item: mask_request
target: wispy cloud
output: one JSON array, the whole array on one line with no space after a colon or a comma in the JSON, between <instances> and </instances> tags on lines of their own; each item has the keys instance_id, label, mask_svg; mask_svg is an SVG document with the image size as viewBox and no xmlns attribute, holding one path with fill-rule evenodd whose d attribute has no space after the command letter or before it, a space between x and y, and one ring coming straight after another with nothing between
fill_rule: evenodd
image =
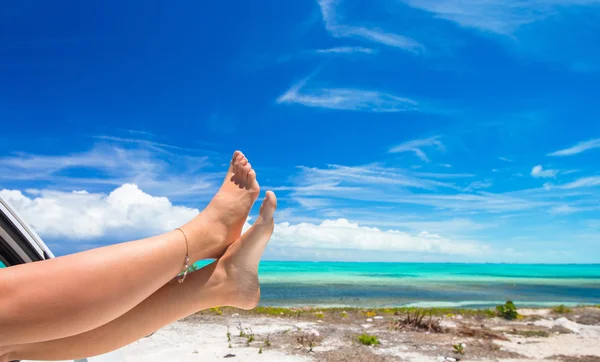
<instances>
[{"instance_id":1,"label":"wispy cloud","mask_svg":"<svg viewBox=\"0 0 600 362\"><path fill-rule=\"evenodd\" d=\"M323 54L332 53L345 53L343 54L356 53L371 54L375 53L375 50L371 48L359 47L332 47L334 48L320 49L319 49L314 52L319 53L325 53Z\"/></svg>"},{"instance_id":2,"label":"wispy cloud","mask_svg":"<svg viewBox=\"0 0 600 362\"><path fill-rule=\"evenodd\" d=\"M418 139L406 142L393 147L389 151L390 153L411 152L418 156L422 160L426 162L430 162L430 160L422 149L428 147L435 147L439 150L444 151L445 147L441 141L439 140L440 136L436 136L423 139Z\"/></svg>"},{"instance_id":3,"label":"wispy cloud","mask_svg":"<svg viewBox=\"0 0 600 362\"><path fill-rule=\"evenodd\" d=\"M359 190L361 186L366 185L392 186L428 190L432 190L438 188L456 188L453 184L419 176L406 170L389 168L374 164L361 166L352 166L330 165L327 169L304 167L300 167L301 173L296 180L296 184L306 185L305 187L293 189L298 193L312 194L314 192L325 192L334 191L338 192L343 191L351 192Z\"/></svg>"},{"instance_id":4,"label":"wispy cloud","mask_svg":"<svg viewBox=\"0 0 600 362\"><path fill-rule=\"evenodd\" d=\"M532 168L531 172L531 176L535 178L555 178L558 173L558 170L550 169L543 169L542 165L537 165Z\"/></svg>"},{"instance_id":5,"label":"wispy cloud","mask_svg":"<svg viewBox=\"0 0 600 362\"><path fill-rule=\"evenodd\" d=\"M569 156L578 154L596 148L600 148L600 137L599 139L595 139L587 141L581 142L571 147L550 153L548 156Z\"/></svg>"},{"instance_id":6,"label":"wispy cloud","mask_svg":"<svg viewBox=\"0 0 600 362\"><path fill-rule=\"evenodd\" d=\"M498 157L498 159L503 161L506 162L512 162L514 161L510 159L505 157Z\"/></svg>"},{"instance_id":7,"label":"wispy cloud","mask_svg":"<svg viewBox=\"0 0 600 362\"><path fill-rule=\"evenodd\" d=\"M327 88L305 89L310 77L307 77L294 85L275 101L279 104L299 104L310 107L315 107L342 110L379 112L392 112L413 111L417 110L417 102L410 99L379 91L347 88Z\"/></svg>"},{"instance_id":8,"label":"wispy cloud","mask_svg":"<svg viewBox=\"0 0 600 362\"><path fill-rule=\"evenodd\" d=\"M424 50L424 46L410 37L384 31L377 28L368 28L360 26L355 26L344 24L339 24L335 6L339 6L340 1L336 0L318 0L324 24L329 33L335 37L358 37L373 42L389 46L406 50L415 53L419 53Z\"/></svg>"},{"instance_id":9,"label":"wispy cloud","mask_svg":"<svg viewBox=\"0 0 600 362\"><path fill-rule=\"evenodd\" d=\"M569 183L559 186L559 188L564 189L572 189L589 187L600 186L600 176L593 176L589 177L584 177Z\"/></svg>"},{"instance_id":10,"label":"wispy cloud","mask_svg":"<svg viewBox=\"0 0 600 362\"><path fill-rule=\"evenodd\" d=\"M493 186L493 185L492 181L488 180L484 180L486 181L476 181L469 184L464 190L467 191L472 191L489 188Z\"/></svg>"},{"instance_id":11,"label":"wispy cloud","mask_svg":"<svg viewBox=\"0 0 600 362\"><path fill-rule=\"evenodd\" d=\"M18 181L22 183L32 182L61 189L87 189L91 191L104 190L108 187L114 187L129 183L135 184L154 194L173 198L209 196L217 189L222 173L216 172L207 172L207 168L211 166L208 157L173 146L142 140L125 139L110 137L102 137L102 141L116 141L117 143L104 142L96 144L91 150L59 155L45 155L17 153L11 156L0 157L0 180L5 185ZM174 148L178 152L171 152L166 148Z\"/></svg>"},{"instance_id":12,"label":"wispy cloud","mask_svg":"<svg viewBox=\"0 0 600 362\"><path fill-rule=\"evenodd\" d=\"M410 6L433 13L436 17L454 22L464 27L468 27L503 35L511 35L519 28L524 25L543 20L555 14L558 8L562 6L579 5L590 5L600 3L598 0L578 0L574 1L568 0L517 0L508 2L493 0L402 0Z\"/></svg>"}]
</instances>

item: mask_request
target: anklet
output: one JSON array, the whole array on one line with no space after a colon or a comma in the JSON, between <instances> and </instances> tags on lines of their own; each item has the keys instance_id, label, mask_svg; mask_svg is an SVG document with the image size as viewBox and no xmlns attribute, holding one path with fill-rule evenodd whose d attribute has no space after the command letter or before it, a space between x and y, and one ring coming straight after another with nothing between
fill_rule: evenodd
<instances>
[{"instance_id":1,"label":"anklet","mask_svg":"<svg viewBox=\"0 0 600 362\"><path fill-rule=\"evenodd\" d=\"M189 263L189 249L187 236L184 231L180 228L176 228L175 230L179 230L183 234L186 244L186 254L183 269L183 274L180 273L181 277L180 279L178 274L178 283L183 283L184 279L185 280L188 273Z\"/></svg>"}]
</instances>

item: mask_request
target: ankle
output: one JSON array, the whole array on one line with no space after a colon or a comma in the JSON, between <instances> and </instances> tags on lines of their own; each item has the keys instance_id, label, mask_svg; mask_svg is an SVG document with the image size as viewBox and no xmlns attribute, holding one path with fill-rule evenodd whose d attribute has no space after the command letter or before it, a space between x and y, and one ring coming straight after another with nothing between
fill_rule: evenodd
<instances>
[{"instance_id":1,"label":"ankle","mask_svg":"<svg viewBox=\"0 0 600 362\"><path fill-rule=\"evenodd\" d=\"M220 255L219 252L223 244L224 237L219 235L219 232L215 228L215 223L211 223L200 214L195 219L180 227L184 232L187 238L190 261L196 262L197 261L207 259L214 258Z\"/></svg>"}]
</instances>

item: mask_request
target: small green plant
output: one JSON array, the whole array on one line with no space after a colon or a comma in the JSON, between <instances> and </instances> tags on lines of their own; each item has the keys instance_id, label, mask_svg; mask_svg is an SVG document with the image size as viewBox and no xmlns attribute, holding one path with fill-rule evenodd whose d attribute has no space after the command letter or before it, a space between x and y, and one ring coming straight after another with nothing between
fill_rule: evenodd
<instances>
[{"instance_id":1,"label":"small green plant","mask_svg":"<svg viewBox=\"0 0 600 362\"><path fill-rule=\"evenodd\" d=\"M315 344L314 342L310 342L309 345L309 352L313 353L311 352L313 352L313 347L314 349Z\"/></svg>"},{"instance_id":2,"label":"small green plant","mask_svg":"<svg viewBox=\"0 0 600 362\"><path fill-rule=\"evenodd\" d=\"M377 316L377 312L375 311L368 311L364 313L365 316L369 318L371 318L375 316Z\"/></svg>"},{"instance_id":3,"label":"small green plant","mask_svg":"<svg viewBox=\"0 0 600 362\"><path fill-rule=\"evenodd\" d=\"M495 311L490 309L486 309L484 312L487 317L495 317L497 315Z\"/></svg>"},{"instance_id":4,"label":"small green plant","mask_svg":"<svg viewBox=\"0 0 600 362\"><path fill-rule=\"evenodd\" d=\"M552 309L553 312L559 314L563 314L570 313L571 311L571 309L562 304L553 308Z\"/></svg>"},{"instance_id":5,"label":"small green plant","mask_svg":"<svg viewBox=\"0 0 600 362\"><path fill-rule=\"evenodd\" d=\"M270 347L271 345L270 339L270 335L267 335L267 336L264 342L264 346L266 347Z\"/></svg>"},{"instance_id":6,"label":"small green plant","mask_svg":"<svg viewBox=\"0 0 600 362\"><path fill-rule=\"evenodd\" d=\"M348 313L344 311L342 312L340 313L342 314L340 314L342 318L348 318Z\"/></svg>"},{"instance_id":7,"label":"small green plant","mask_svg":"<svg viewBox=\"0 0 600 362\"><path fill-rule=\"evenodd\" d=\"M452 346L454 350L455 353L463 354L465 353L465 349L466 345L463 343L459 343L457 344L453 344Z\"/></svg>"},{"instance_id":8,"label":"small green plant","mask_svg":"<svg viewBox=\"0 0 600 362\"><path fill-rule=\"evenodd\" d=\"M250 332L246 335L247 341L247 346L251 345L249 344L255 341L255 337L254 334L250 329Z\"/></svg>"},{"instance_id":9,"label":"small green plant","mask_svg":"<svg viewBox=\"0 0 600 362\"><path fill-rule=\"evenodd\" d=\"M517 309L513 302L511 301L507 301L504 305L500 305L496 307L497 313L499 316L505 319L510 320L514 320L518 318L518 314Z\"/></svg>"},{"instance_id":10,"label":"small green plant","mask_svg":"<svg viewBox=\"0 0 600 362\"><path fill-rule=\"evenodd\" d=\"M211 312L217 315L222 315L223 313L221 309L217 307L215 308L210 308L210 312Z\"/></svg>"},{"instance_id":11,"label":"small green plant","mask_svg":"<svg viewBox=\"0 0 600 362\"><path fill-rule=\"evenodd\" d=\"M239 322L237 327L239 331L239 337L246 337L245 329L243 327L241 323L242 322Z\"/></svg>"},{"instance_id":12,"label":"small green plant","mask_svg":"<svg viewBox=\"0 0 600 362\"><path fill-rule=\"evenodd\" d=\"M357 339L361 344L369 346L378 345L380 344L380 342L377 337L373 335L363 334L359 336L358 335Z\"/></svg>"},{"instance_id":13,"label":"small green plant","mask_svg":"<svg viewBox=\"0 0 600 362\"><path fill-rule=\"evenodd\" d=\"M227 332L226 334L228 342L232 341L231 340L231 334L229 328L229 326L227 326Z\"/></svg>"},{"instance_id":14,"label":"small green plant","mask_svg":"<svg viewBox=\"0 0 600 362\"><path fill-rule=\"evenodd\" d=\"M228 348L232 348L231 342L230 344L229 342Z\"/></svg>"},{"instance_id":15,"label":"small green plant","mask_svg":"<svg viewBox=\"0 0 600 362\"><path fill-rule=\"evenodd\" d=\"M263 352L262 346L261 348L260 346L258 353L258 354L262 354Z\"/></svg>"},{"instance_id":16,"label":"small green plant","mask_svg":"<svg viewBox=\"0 0 600 362\"><path fill-rule=\"evenodd\" d=\"M323 319L324 317L324 313L319 311L320 312L316 312L315 315L318 319Z\"/></svg>"}]
</instances>

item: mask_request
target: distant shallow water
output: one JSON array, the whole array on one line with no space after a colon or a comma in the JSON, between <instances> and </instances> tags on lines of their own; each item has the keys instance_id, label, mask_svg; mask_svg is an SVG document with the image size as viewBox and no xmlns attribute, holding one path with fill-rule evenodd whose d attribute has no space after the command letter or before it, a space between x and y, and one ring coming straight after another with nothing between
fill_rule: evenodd
<instances>
[{"instance_id":1,"label":"distant shallow water","mask_svg":"<svg viewBox=\"0 0 600 362\"><path fill-rule=\"evenodd\" d=\"M329 306L352 307L388 307L401 306L482 308L496 305L507 300L513 300L519 306L534 306L592 304L600 304L600 265L544 265L498 264L382 263L303 262L277 262L263 261L260 265L261 293L261 306Z\"/></svg>"}]
</instances>

